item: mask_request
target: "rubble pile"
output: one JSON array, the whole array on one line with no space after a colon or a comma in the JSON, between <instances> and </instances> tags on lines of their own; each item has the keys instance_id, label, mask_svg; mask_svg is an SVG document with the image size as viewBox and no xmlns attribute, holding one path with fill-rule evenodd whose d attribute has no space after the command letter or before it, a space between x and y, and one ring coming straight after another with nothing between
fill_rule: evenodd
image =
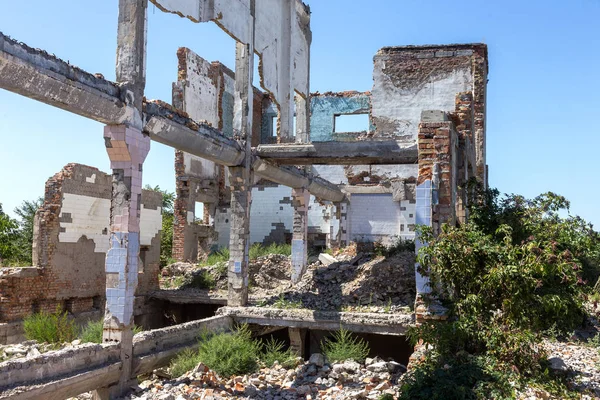
<instances>
[{"instance_id":1,"label":"rubble pile","mask_svg":"<svg viewBox=\"0 0 600 400\"><path fill-rule=\"evenodd\" d=\"M398 253L390 257L376 256L369 253L340 253L335 257L324 254L315 262L309 265L301 281L296 285L291 284L291 257L275 254L260 257L249 263L249 290L252 301L264 306L272 306L283 300L304 308L328 311L386 312L405 311L407 307L413 304L415 296L414 252L407 251ZM163 280L167 279L171 282L179 282L182 289L186 289L186 282L192 281L194 276L207 272L215 282L211 292L215 296L226 296L227 276L225 265L221 263L213 266L201 268L193 264L185 263L175 263L164 268L162 272Z\"/></svg>"},{"instance_id":2,"label":"rubble pile","mask_svg":"<svg viewBox=\"0 0 600 400\"><path fill-rule=\"evenodd\" d=\"M195 369L176 379L164 378L164 373L156 372L151 379L142 381L126 399L135 400L232 399L294 399L377 399L386 394L397 397L399 393L397 383L400 376L406 371L406 367L393 361L387 362L379 358L367 359L363 364L350 360L340 363L328 364L322 354L313 354L308 362L298 361L299 365L295 368L287 369L276 362L271 368L263 368L257 373L227 378L221 378L203 364L199 364Z\"/></svg>"}]
</instances>

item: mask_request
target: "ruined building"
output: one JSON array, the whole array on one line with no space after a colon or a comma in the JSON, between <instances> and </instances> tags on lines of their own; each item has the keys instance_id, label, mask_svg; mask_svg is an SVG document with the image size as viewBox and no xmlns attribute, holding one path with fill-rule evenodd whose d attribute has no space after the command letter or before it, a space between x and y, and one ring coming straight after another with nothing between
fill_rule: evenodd
<instances>
[{"instance_id":1,"label":"ruined building","mask_svg":"<svg viewBox=\"0 0 600 400\"><path fill-rule=\"evenodd\" d=\"M51 392L64 397L95 389L99 398L110 398L127 390L129 380L167 362L180 350L194 345L199 329L228 330L235 321L267 326L290 327L290 336L302 341L302 329L335 329L342 325L353 331L401 335L415 320L414 313L372 317L368 321L351 313L287 312L275 318L248 307L248 247L253 243L292 243L292 281L298 283L307 265L308 247L342 247L351 242L381 242L388 245L399 238L415 239L415 225L432 226L436 231L442 223L456 224L467 219L465 183L473 177L486 184L485 115L487 72L487 47L482 44L392 47L382 48L374 57L372 92L310 93L310 11L300 0L266 1L150 0L161 10L188 18L180 23L215 22L237 41L235 72L217 62L209 62L185 47L178 51L177 81L173 83L172 104L144 99L147 0L119 0L119 18L116 84L79 69L55 57L0 34L0 87L105 124L103 133L112 176L91 167L69 164L46 183L45 202L36 215L33 268L0 271L0 342L12 342L22 337L21 318L33 312L61 307L84 319L104 313L104 344L29 361L27 369L17 362L0 366L0 388L25 387L36 378L38 383L21 398L37 398ZM227 308L215 317L133 335L133 321L153 329L162 311L156 299L161 225L160 194L142 191L143 165L153 140L174 147L175 151L176 192L173 253L177 259L195 261L217 247L229 247ZM357 132L339 131L340 117L363 114L367 123ZM255 51L260 57L261 88L252 87ZM425 277L416 274L417 294L428 292Z\"/></svg>"}]
</instances>

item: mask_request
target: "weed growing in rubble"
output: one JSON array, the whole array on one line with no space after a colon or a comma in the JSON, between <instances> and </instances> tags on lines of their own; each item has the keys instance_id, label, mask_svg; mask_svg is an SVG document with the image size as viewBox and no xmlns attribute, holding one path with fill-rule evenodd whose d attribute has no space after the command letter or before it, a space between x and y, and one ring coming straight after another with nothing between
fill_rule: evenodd
<instances>
[{"instance_id":1,"label":"weed growing in rubble","mask_svg":"<svg viewBox=\"0 0 600 400\"><path fill-rule=\"evenodd\" d=\"M273 304L274 309L275 308L282 309L299 309L303 307L303 305L301 301L294 301L286 299L284 297L283 292Z\"/></svg>"},{"instance_id":2,"label":"weed growing in rubble","mask_svg":"<svg viewBox=\"0 0 600 400\"><path fill-rule=\"evenodd\" d=\"M284 342L272 338L262 343L262 351L260 356L260 360L264 365L266 367L270 368L277 361L282 366L286 368L290 368L294 366L296 361L296 354L290 349L284 349L285 345Z\"/></svg>"},{"instance_id":3,"label":"weed growing in rubble","mask_svg":"<svg viewBox=\"0 0 600 400\"><path fill-rule=\"evenodd\" d=\"M277 244L273 243L267 246L264 246L259 243L255 243L250 247L249 252L249 256L250 260L254 260L259 257L268 255L277 254L287 256L291 255L291 244Z\"/></svg>"},{"instance_id":4,"label":"weed growing in rubble","mask_svg":"<svg viewBox=\"0 0 600 400\"><path fill-rule=\"evenodd\" d=\"M190 349L185 349L174 358L171 362L169 370L170 373L173 378L177 378L189 371L193 369L201 362L200 357L198 351Z\"/></svg>"},{"instance_id":5,"label":"weed growing in rubble","mask_svg":"<svg viewBox=\"0 0 600 400\"><path fill-rule=\"evenodd\" d=\"M35 340L39 342L44 342L52 344L58 344L73 341L77 335L77 328L74 321L70 319L66 311L62 311L59 309L54 313L42 312L30 315L25 318L23 326L25 333L25 337L29 340Z\"/></svg>"},{"instance_id":6,"label":"weed growing in rubble","mask_svg":"<svg viewBox=\"0 0 600 400\"><path fill-rule=\"evenodd\" d=\"M203 289L213 289L216 285L216 281L209 271L205 270L201 270L201 271L194 274L190 281L183 286L192 288Z\"/></svg>"},{"instance_id":7,"label":"weed growing in rubble","mask_svg":"<svg viewBox=\"0 0 600 400\"><path fill-rule=\"evenodd\" d=\"M199 263L199 266L211 266L219 264L224 263L226 264L229 260L230 256L230 252L228 248L222 248L214 252L211 252L205 261Z\"/></svg>"},{"instance_id":8,"label":"weed growing in rubble","mask_svg":"<svg viewBox=\"0 0 600 400\"><path fill-rule=\"evenodd\" d=\"M368 344L362 339L355 336L347 330L340 328L340 330L333 333L333 339L325 338L321 343L321 350L330 362L338 362L351 359L358 362L364 361L368 355L370 350Z\"/></svg>"},{"instance_id":9,"label":"weed growing in rubble","mask_svg":"<svg viewBox=\"0 0 600 400\"><path fill-rule=\"evenodd\" d=\"M374 253L379 256L390 257L403 252L415 252L415 244L413 240L409 240L401 238L397 238L395 242L388 246L386 246L379 242L374 243Z\"/></svg>"}]
</instances>

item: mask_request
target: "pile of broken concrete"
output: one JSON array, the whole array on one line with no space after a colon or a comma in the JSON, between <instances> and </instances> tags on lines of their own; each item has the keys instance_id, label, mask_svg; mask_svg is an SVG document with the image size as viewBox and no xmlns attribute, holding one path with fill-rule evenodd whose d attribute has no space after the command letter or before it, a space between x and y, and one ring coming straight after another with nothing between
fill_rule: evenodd
<instances>
[{"instance_id":1,"label":"pile of broken concrete","mask_svg":"<svg viewBox=\"0 0 600 400\"><path fill-rule=\"evenodd\" d=\"M371 253L340 254L336 257L322 253L317 260L309 265L300 282L294 286L291 281L291 257L275 254L260 257L249 263L250 297L252 302L265 306L272 306L283 300L303 308L327 311L389 312L404 311L414 303L415 293L414 252L407 251L398 253L389 257L377 256ZM202 267L186 263L175 263L164 268L162 278L170 281L189 282L196 275L207 272L213 277L215 284L210 294L216 297L226 297L227 274L222 265ZM183 286L181 290L190 290Z\"/></svg>"}]
</instances>

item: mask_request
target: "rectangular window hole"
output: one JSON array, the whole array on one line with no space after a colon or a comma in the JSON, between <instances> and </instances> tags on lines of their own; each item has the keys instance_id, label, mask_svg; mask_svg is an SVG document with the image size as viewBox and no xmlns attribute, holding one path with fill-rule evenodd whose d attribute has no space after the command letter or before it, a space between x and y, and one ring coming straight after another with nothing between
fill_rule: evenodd
<instances>
[{"instance_id":1,"label":"rectangular window hole","mask_svg":"<svg viewBox=\"0 0 600 400\"><path fill-rule=\"evenodd\" d=\"M342 115L334 115L334 133L369 132L369 114L344 114Z\"/></svg>"}]
</instances>

